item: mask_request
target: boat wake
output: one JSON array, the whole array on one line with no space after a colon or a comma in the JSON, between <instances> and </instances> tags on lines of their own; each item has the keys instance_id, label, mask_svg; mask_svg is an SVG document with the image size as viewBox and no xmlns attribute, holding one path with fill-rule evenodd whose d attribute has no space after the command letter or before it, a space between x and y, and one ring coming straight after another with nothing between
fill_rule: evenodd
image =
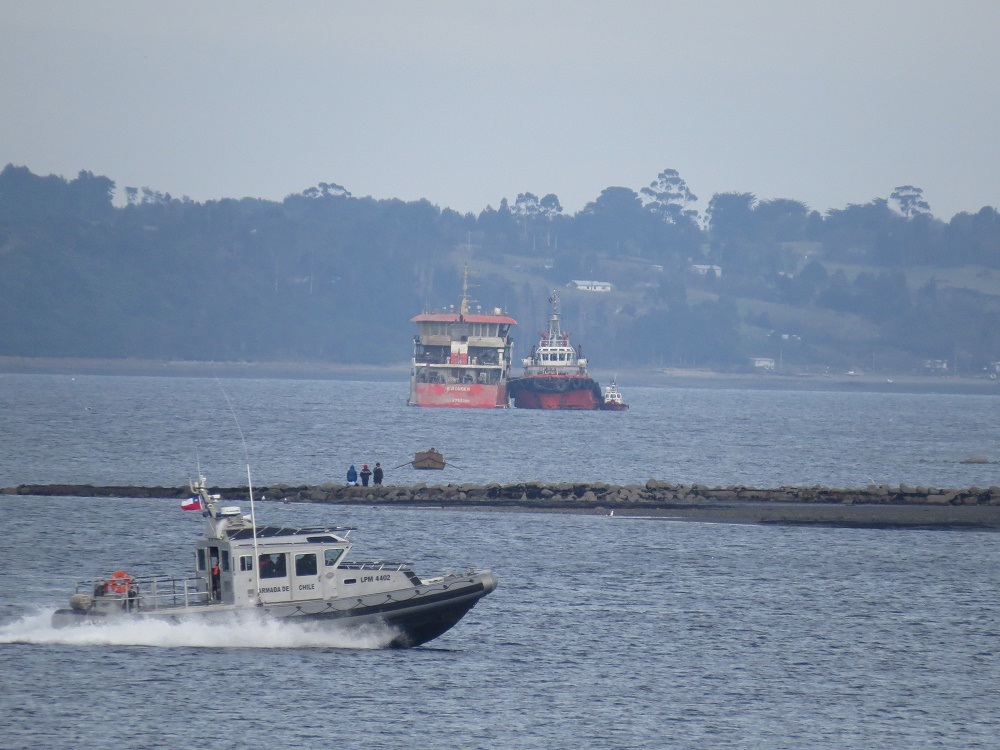
<instances>
[{"instance_id":1,"label":"boat wake","mask_svg":"<svg viewBox=\"0 0 1000 750\"><path fill-rule=\"evenodd\" d=\"M349 649L385 649L400 633L391 627L376 625L343 629L329 623L298 623L264 617L251 613L211 622L190 620L180 623L153 619L131 620L124 619L108 623L84 623L64 628L54 628L50 625L54 609L47 609L0 626L0 643L13 644L89 646L140 646L170 648L251 648L274 649L326 648Z\"/></svg>"}]
</instances>

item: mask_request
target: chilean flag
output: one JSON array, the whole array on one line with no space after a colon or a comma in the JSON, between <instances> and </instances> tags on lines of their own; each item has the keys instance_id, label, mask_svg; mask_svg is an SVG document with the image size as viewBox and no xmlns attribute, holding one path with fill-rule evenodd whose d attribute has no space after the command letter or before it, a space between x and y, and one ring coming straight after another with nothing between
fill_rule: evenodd
<instances>
[{"instance_id":1,"label":"chilean flag","mask_svg":"<svg viewBox=\"0 0 1000 750\"><path fill-rule=\"evenodd\" d=\"M200 499L196 497L193 497L182 501L181 506L182 510L188 511L191 510L201 510L202 506L201 507Z\"/></svg>"}]
</instances>

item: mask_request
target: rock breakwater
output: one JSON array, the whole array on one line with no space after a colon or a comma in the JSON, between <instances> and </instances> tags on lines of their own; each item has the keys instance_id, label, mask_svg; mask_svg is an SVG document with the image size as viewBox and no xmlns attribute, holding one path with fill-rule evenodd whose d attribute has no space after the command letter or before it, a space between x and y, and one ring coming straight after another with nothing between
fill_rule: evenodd
<instances>
[{"instance_id":1,"label":"rock breakwater","mask_svg":"<svg viewBox=\"0 0 1000 750\"><path fill-rule=\"evenodd\" d=\"M742 486L710 487L698 484L682 485L651 479L640 485L613 485L598 483L547 483L414 485L402 486L275 485L255 488L255 498L268 501L393 506L427 506L468 509L590 513L625 516L642 516L755 523L808 523L857 526L952 527L1000 528L1000 487L956 489L879 485L853 489L814 487L755 488ZM183 498L191 495L188 487L152 487L49 484L45 485L22 485L2 490L7 495L148 498ZM231 500L246 500L247 487L215 487L210 492Z\"/></svg>"}]
</instances>

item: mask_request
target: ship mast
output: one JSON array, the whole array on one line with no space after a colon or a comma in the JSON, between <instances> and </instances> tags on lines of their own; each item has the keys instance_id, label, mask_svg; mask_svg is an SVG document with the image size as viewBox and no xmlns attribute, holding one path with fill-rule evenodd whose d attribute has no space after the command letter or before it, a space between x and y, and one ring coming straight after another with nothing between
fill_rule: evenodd
<instances>
[{"instance_id":1,"label":"ship mast","mask_svg":"<svg viewBox=\"0 0 1000 750\"><path fill-rule=\"evenodd\" d=\"M554 289L548 301L552 304L552 310L549 322L547 338L548 345L555 346L557 341L561 340L563 336L560 325L559 304L558 292Z\"/></svg>"},{"instance_id":2,"label":"ship mast","mask_svg":"<svg viewBox=\"0 0 1000 750\"><path fill-rule=\"evenodd\" d=\"M468 296L469 285L468 284L468 264L464 264L463 276L462 297L459 311L461 320L464 320L468 315L470 311L470 303L471 301Z\"/></svg>"}]
</instances>

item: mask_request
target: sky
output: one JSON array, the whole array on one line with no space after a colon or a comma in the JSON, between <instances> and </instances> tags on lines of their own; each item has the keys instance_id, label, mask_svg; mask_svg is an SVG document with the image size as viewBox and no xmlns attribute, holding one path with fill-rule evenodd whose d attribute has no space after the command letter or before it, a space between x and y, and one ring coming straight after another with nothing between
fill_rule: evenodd
<instances>
[{"instance_id":1,"label":"sky","mask_svg":"<svg viewBox=\"0 0 1000 750\"><path fill-rule=\"evenodd\" d=\"M202 200L250 196L278 200L322 182L337 183L356 196L427 201L462 212L477 212L523 193L556 194L566 212L575 213L611 186L640 190L665 169L676 169L704 207L715 192L751 192L761 200L791 197L820 212L889 196L897 185L917 185L939 219L1000 204L1000 44L1000 3L995 0L780 0L477 2L314 2L92 0L87 2L0 0L0 161L71 179L82 169L114 179L121 199L126 185Z\"/></svg>"}]
</instances>

